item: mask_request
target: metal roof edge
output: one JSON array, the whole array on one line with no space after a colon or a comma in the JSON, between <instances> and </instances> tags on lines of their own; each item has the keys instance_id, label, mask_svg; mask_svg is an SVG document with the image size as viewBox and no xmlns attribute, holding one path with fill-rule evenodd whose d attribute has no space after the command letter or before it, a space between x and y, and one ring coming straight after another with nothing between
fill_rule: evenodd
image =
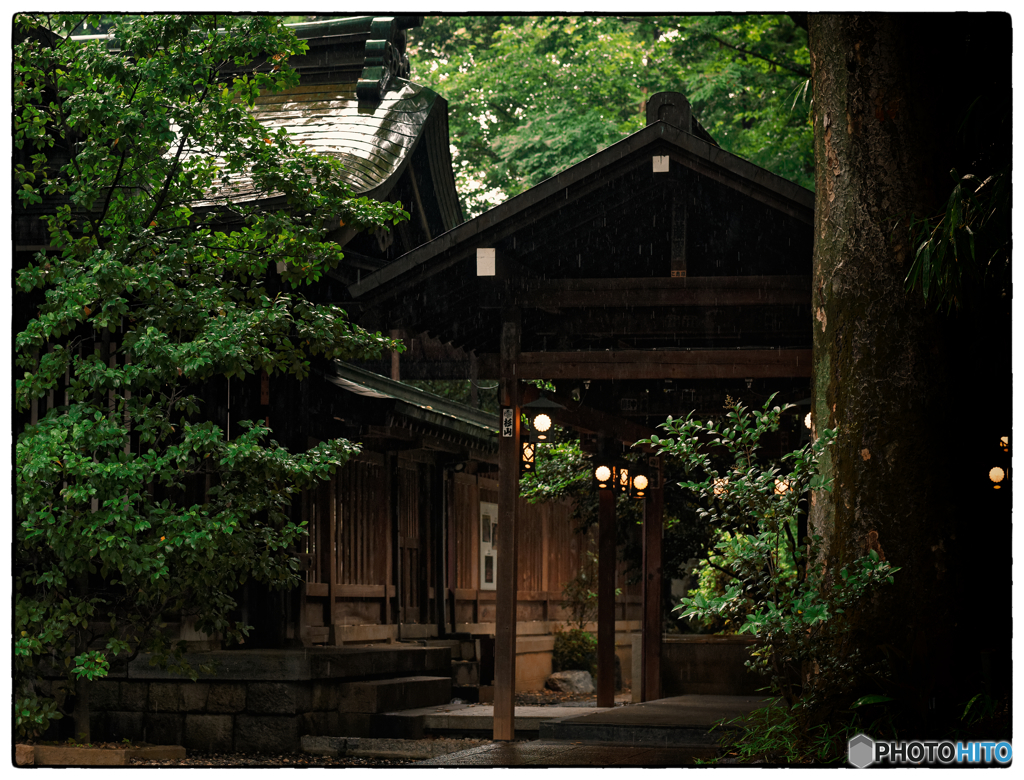
<instances>
[{"instance_id":1,"label":"metal roof edge","mask_svg":"<svg viewBox=\"0 0 1024 780\"><path fill-rule=\"evenodd\" d=\"M605 167L625 158L660 140L666 141L687 152L738 177L775 192L778 196L814 213L814 193L792 182L663 121L657 121L649 125L497 206L459 225L399 257L380 270L349 286L349 294L356 299L424 263L444 251L468 240L494 225L507 219Z\"/></svg>"}]
</instances>

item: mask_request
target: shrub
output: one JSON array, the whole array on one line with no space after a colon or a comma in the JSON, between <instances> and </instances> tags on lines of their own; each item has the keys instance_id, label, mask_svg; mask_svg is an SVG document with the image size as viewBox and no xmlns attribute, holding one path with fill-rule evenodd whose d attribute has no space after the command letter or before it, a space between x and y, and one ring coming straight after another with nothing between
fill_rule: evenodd
<instances>
[{"instance_id":1,"label":"shrub","mask_svg":"<svg viewBox=\"0 0 1024 780\"><path fill-rule=\"evenodd\" d=\"M597 644L596 637L592 634L577 628L572 628L567 631L556 633L552 661L553 671L582 670L590 672L592 676L596 677L597 652Z\"/></svg>"}]
</instances>

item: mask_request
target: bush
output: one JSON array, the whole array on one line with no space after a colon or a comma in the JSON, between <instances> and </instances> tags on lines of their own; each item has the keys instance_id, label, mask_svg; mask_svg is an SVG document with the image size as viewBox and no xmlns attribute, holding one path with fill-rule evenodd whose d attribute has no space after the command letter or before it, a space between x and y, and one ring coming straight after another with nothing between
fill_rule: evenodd
<instances>
[{"instance_id":1,"label":"bush","mask_svg":"<svg viewBox=\"0 0 1024 780\"><path fill-rule=\"evenodd\" d=\"M597 653L597 638L592 634L577 628L572 628L567 631L556 633L552 661L553 671L580 670L589 671L596 679Z\"/></svg>"}]
</instances>

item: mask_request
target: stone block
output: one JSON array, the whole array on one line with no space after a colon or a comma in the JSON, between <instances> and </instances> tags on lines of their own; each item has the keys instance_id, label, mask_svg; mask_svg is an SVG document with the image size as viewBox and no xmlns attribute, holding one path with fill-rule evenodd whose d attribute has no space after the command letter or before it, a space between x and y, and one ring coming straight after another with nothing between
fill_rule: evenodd
<instances>
[{"instance_id":1,"label":"stone block","mask_svg":"<svg viewBox=\"0 0 1024 780\"><path fill-rule=\"evenodd\" d=\"M120 685L120 696L119 709L122 711L139 712L143 712L147 710L149 684L145 682L122 682Z\"/></svg>"},{"instance_id":2,"label":"stone block","mask_svg":"<svg viewBox=\"0 0 1024 780\"><path fill-rule=\"evenodd\" d=\"M120 709L119 690L119 684L117 681L105 680L99 680L89 684L89 705L92 710L100 710L107 711Z\"/></svg>"},{"instance_id":3,"label":"stone block","mask_svg":"<svg viewBox=\"0 0 1024 780\"><path fill-rule=\"evenodd\" d=\"M340 733L340 717L338 712L309 712L299 716L299 726L300 734L313 735L335 735Z\"/></svg>"},{"instance_id":4,"label":"stone block","mask_svg":"<svg viewBox=\"0 0 1024 780\"><path fill-rule=\"evenodd\" d=\"M236 715L235 750L242 753L251 752L271 754L294 752L300 749L299 734L299 718L295 716L253 715Z\"/></svg>"},{"instance_id":5,"label":"stone block","mask_svg":"<svg viewBox=\"0 0 1024 780\"><path fill-rule=\"evenodd\" d=\"M475 661L479 660L477 656L477 641L460 641L460 655L462 660L471 661Z\"/></svg>"},{"instance_id":6,"label":"stone block","mask_svg":"<svg viewBox=\"0 0 1024 780\"><path fill-rule=\"evenodd\" d=\"M312 689L310 709L314 711L329 711L336 710L338 706L340 696L337 682L318 682L313 685Z\"/></svg>"},{"instance_id":7,"label":"stone block","mask_svg":"<svg viewBox=\"0 0 1024 780\"><path fill-rule=\"evenodd\" d=\"M120 741L126 739L133 741L142 741L144 737L144 712L107 712L107 730L111 741Z\"/></svg>"},{"instance_id":8,"label":"stone block","mask_svg":"<svg viewBox=\"0 0 1024 780\"><path fill-rule=\"evenodd\" d=\"M313 755L319 755L336 757L345 755L346 747L346 737L304 735L300 739L300 744L302 752Z\"/></svg>"},{"instance_id":9,"label":"stone block","mask_svg":"<svg viewBox=\"0 0 1024 780\"><path fill-rule=\"evenodd\" d=\"M157 745L181 745L183 734L184 715L177 713L146 713L144 720L145 730L145 742Z\"/></svg>"},{"instance_id":10,"label":"stone block","mask_svg":"<svg viewBox=\"0 0 1024 780\"><path fill-rule=\"evenodd\" d=\"M149 688L149 694L148 711L156 713L176 713L182 711L183 707L182 698L182 685L177 683L161 683L153 682Z\"/></svg>"},{"instance_id":11,"label":"stone block","mask_svg":"<svg viewBox=\"0 0 1024 780\"><path fill-rule=\"evenodd\" d=\"M232 752L234 748L233 739L233 717L229 715L213 715L187 714L185 718L183 744L185 748L207 753L212 752Z\"/></svg>"},{"instance_id":12,"label":"stone block","mask_svg":"<svg viewBox=\"0 0 1024 780\"><path fill-rule=\"evenodd\" d=\"M101 741L110 741L111 737L108 728L108 711L98 711L91 708L89 713L90 735L91 739ZM51 724L51 728L47 731L52 731L57 724Z\"/></svg>"},{"instance_id":13,"label":"stone block","mask_svg":"<svg viewBox=\"0 0 1024 780\"><path fill-rule=\"evenodd\" d=\"M210 683L188 682L181 684L182 710L188 712L204 712L207 708L207 702L211 689Z\"/></svg>"},{"instance_id":14,"label":"stone block","mask_svg":"<svg viewBox=\"0 0 1024 780\"><path fill-rule=\"evenodd\" d=\"M211 684L206 702L206 710L211 713L236 713L241 712L245 709L247 693L245 684L226 683L224 684Z\"/></svg>"},{"instance_id":15,"label":"stone block","mask_svg":"<svg viewBox=\"0 0 1024 780\"><path fill-rule=\"evenodd\" d=\"M480 684L479 664L475 662L454 662L452 665L452 677L454 686L476 686Z\"/></svg>"},{"instance_id":16,"label":"stone block","mask_svg":"<svg viewBox=\"0 0 1024 780\"><path fill-rule=\"evenodd\" d=\"M306 712L310 710L311 691L309 684L295 683L255 682L249 684L246 699L246 710L251 713L268 714L297 714Z\"/></svg>"},{"instance_id":17,"label":"stone block","mask_svg":"<svg viewBox=\"0 0 1024 780\"><path fill-rule=\"evenodd\" d=\"M16 744L16 766L29 766L34 765L35 761L34 754L34 748L32 745L20 744Z\"/></svg>"},{"instance_id":18,"label":"stone block","mask_svg":"<svg viewBox=\"0 0 1024 780\"><path fill-rule=\"evenodd\" d=\"M348 683L341 686L340 712L369 713L378 713L419 708L448 703L451 698L451 678L418 676L383 680L365 681Z\"/></svg>"},{"instance_id":19,"label":"stone block","mask_svg":"<svg viewBox=\"0 0 1024 780\"><path fill-rule=\"evenodd\" d=\"M371 737L377 735L374 726L374 716L370 714L358 713L349 713L341 712L338 717L338 729L337 734L349 737Z\"/></svg>"}]
</instances>

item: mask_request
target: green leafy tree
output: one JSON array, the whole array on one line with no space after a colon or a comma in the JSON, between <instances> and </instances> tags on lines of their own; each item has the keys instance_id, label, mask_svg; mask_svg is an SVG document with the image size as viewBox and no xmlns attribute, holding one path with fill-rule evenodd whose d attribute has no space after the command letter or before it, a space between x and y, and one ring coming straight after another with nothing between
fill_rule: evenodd
<instances>
[{"instance_id":1,"label":"green leafy tree","mask_svg":"<svg viewBox=\"0 0 1024 780\"><path fill-rule=\"evenodd\" d=\"M819 535L798 537L799 520L808 490L829 490L829 485L820 475L819 462L834 438L834 432L824 429L814 441L776 461L764 456L763 438L777 431L786 407L772 406L773 395L759 411L749 411L742 403L730 400L723 419L704 422L691 416L667 420L661 426L671 437L652 436L649 443L684 462L691 478L681 485L695 494L703 506L698 512L715 526L717 541L711 564L724 581L717 592L693 591L676 609L704 621L724 621L758 638L748 666L769 676L772 692L783 697L791 712L785 719L784 739L804 741L806 750L817 750L821 734L813 730L837 711L881 700L875 692L889 674L883 664L865 665L853 633L860 615L880 587L891 584L898 569L889 565L879 544L865 554L836 572L826 570ZM825 740L830 750L839 742Z\"/></svg>"},{"instance_id":2,"label":"green leafy tree","mask_svg":"<svg viewBox=\"0 0 1024 780\"><path fill-rule=\"evenodd\" d=\"M341 309L308 301L301 289L338 263L342 251L325 237L337 222L373 229L408 217L400 206L354 197L336 160L316 156L259 123L250 110L257 95L298 82L286 60L306 47L272 17L145 16L113 25L121 52L67 37L100 20L78 16L20 15L15 20L14 95L15 190L20 208L43 210L50 246L16 271L20 328L15 337L15 407L27 416L17 437L14 547L16 726L23 733L41 732L67 706L58 689L47 689L42 676L63 675L69 692L79 680L104 677L113 658L146 651L171 668L194 673L159 629L169 618L191 617L200 631L241 641L248 627L231 619L235 592L248 578L280 588L298 583L297 563L288 551L305 529L288 516L293 496L328 476L358 449L339 439L296 454L276 444L266 424L244 420L233 434L204 406L203 388L260 372L303 379L316 359L369 358L400 345L350 324ZM31 423L26 412L49 396L53 407ZM257 73L250 64L265 54L273 67Z\"/></svg>"},{"instance_id":3,"label":"green leafy tree","mask_svg":"<svg viewBox=\"0 0 1024 780\"><path fill-rule=\"evenodd\" d=\"M421 28L411 31L413 77L449 99L455 170L465 213L473 217L644 127L646 98L659 91L685 92L698 118L724 148L805 186L813 185L812 137L808 116L809 61L806 33L787 16L743 16L701 17L606 17L586 16L524 17L428 17Z\"/></svg>"}]
</instances>

